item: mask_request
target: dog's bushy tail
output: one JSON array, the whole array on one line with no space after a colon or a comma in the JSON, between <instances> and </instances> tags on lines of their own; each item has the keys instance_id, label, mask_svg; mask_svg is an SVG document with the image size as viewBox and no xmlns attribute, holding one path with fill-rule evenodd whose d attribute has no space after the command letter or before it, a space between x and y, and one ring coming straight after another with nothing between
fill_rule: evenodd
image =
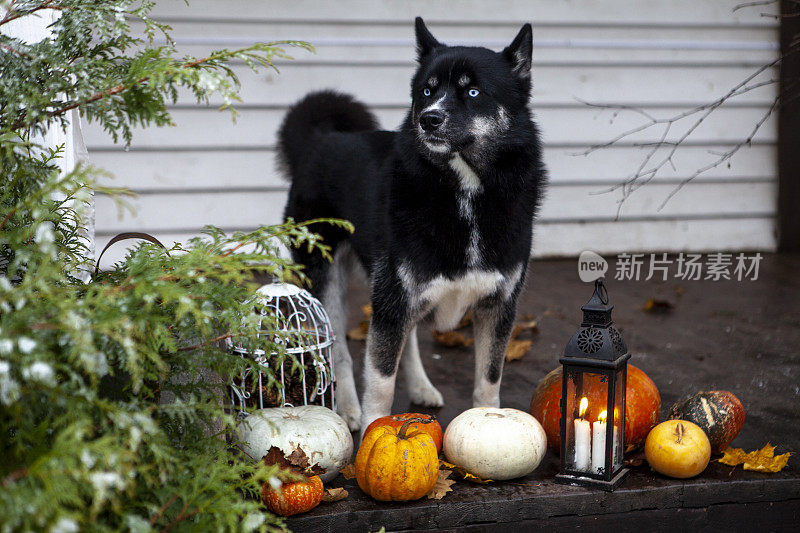
<instances>
[{"instance_id":1,"label":"dog's bushy tail","mask_svg":"<svg viewBox=\"0 0 800 533\"><path fill-rule=\"evenodd\" d=\"M299 165L307 158L309 151L309 144L315 142L316 134L328 132L353 132L374 130L378 128L377 120L364 104L356 101L352 96L329 90L310 93L292 107L287 114L278 132L278 161L286 177L291 180L296 173Z\"/></svg>"}]
</instances>

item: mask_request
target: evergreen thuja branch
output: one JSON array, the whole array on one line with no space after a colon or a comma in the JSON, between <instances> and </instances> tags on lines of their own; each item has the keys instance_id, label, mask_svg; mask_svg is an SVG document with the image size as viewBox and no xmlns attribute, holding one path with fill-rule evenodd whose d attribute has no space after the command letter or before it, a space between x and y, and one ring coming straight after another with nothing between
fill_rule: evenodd
<instances>
[{"instance_id":1,"label":"evergreen thuja branch","mask_svg":"<svg viewBox=\"0 0 800 533\"><path fill-rule=\"evenodd\" d=\"M42 4L26 10L18 10L14 9L15 0L12 0L9 4L9 8L4 17L0 21L0 26L20 18L42 10L63 10L68 8L65 6L56 5L54 0L47 0Z\"/></svg>"},{"instance_id":2,"label":"evergreen thuja branch","mask_svg":"<svg viewBox=\"0 0 800 533\"><path fill-rule=\"evenodd\" d=\"M208 64L221 68L220 63L237 57L246 58L251 66L260 65L273 67L272 58L277 55L281 57L289 57L279 51L281 46L298 46L310 50L314 50L307 42L283 40L266 43L259 43L249 47L235 50L224 50L218 51L204 58L191 60L179 65L174 70L166 70L158 76L167 80L178 77L182 71L188 71ZM139 78L132 83L122 84L96 93L80 101L75 101L52 110L48 112L37 120L42 121L59 117L72 110L124 92L129 91L148 82L154 76L148 75ZM12 131L33 125L25 121L26 113L23 112L9 129ZM235 76L229 68L225 73L230 77ZM260 51L264 53L263 57L255 53Z\"/></svg>"}]
</instances>

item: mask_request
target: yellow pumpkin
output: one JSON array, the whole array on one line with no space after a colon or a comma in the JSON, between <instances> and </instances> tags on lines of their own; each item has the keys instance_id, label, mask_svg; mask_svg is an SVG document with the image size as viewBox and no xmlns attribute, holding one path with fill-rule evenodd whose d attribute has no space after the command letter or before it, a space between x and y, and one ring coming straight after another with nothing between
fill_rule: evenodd
<instances>
[{"instance_id":1,"label":"yellow pumpkin","mask_svg":"<svg viewBox=\"0 0 800 533\"><path fill-rule=\"evenodd\" d=\"M409 429L410 425L421 420L412 418L405 421L401 427L380 426L366 433L357 454L355 464L357 482L362 490L377 500L384 501L407 501L421 498L431 491L438 478L439 464L437 450L432 438L427 432L417 429Z\"/></svg>"},{"instance_id":2,"label":"yellow pumpkin","mask_svg":"<svg viewBox=\"0 0 800 533\"><path fill-rule=\"evenodd\" d=\"M653 469L660 473L670 477L682 479L693 477L703 472L709 463L711 452L710 442L703 429L691 422L684 420L668 420L656 426L647 437L645 445L645 455L648 462Z\"/></svg>"}]
</instances>

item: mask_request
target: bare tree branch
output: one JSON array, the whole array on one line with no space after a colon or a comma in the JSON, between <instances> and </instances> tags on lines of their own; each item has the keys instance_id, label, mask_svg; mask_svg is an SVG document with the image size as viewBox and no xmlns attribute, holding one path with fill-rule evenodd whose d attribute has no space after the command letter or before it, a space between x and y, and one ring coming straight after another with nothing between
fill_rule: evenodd
<instances>
[{"instance_id":1,"label":"bare tree branch","mask_svg":"<svg viewBox=\"0 0 800 533\"><path fill-rule=\"evenodd\" d=\"M735 6L732 10L734 12L744 8L757 6L770 5L777 3L777 0L757 0L759 1L754 1L742 3Z\"/></svg>"},{"instance_id":2,"label":"bare tree branch","mask_svg":"<svg viewBox=\"0 0 800 533\"><path fill-rule=\"evenodd\" d=\"M732 99L762 87L778 83L777 77L755 82L760 75L779 64L783 58L779 58L760 67L717 99L665 118L658 118L638 107L600 104L588 102L582 102L591 107L614 110L613 119L624 111L636 113L646 119L643 123L619 134L610 140L593 145L576 155L588 155L598 150L610 147L639 133L656 128L662 128L658 139L654 142L634 142L633 146L648 147L647 152L636 169L620 183L595 193L602 194L621 189L622 197L618 202L616 217L619 218L623 204L633 192L657 178L665 168L676 169L674 158L679 148L685 145L703 122L718 109ZM747 136L727 151L718 155L717 159L698 169L678 184L670 193L657 210L661 210L672 197L685 185L698 176L729 161L742 148L750 145L755 135L774 112L781 98L777 97ZM676 140L669 140L669 135L676 130L677 123L690 117L696 117L694 121L680 133ZM659 152L666 149L666 154L659 157Z\"/></svg>"},{"instance_id":3,"label":"bare tree branch","mask_svg":"<svg viewBox=\"0 0 800 533\"><path fill-rule=\"evenodd\" d=\"M655 141L632 142L634 147L648 148L636 169L619 183L592 194L604 194L621 189L622 197L618 201L616 217L619 218L622 206L634 191L658 178L667 167L677 171L674 159L679 149L691 142L691 137L706 119L721 107L737 97L766 86L776 84L780 81L777 77L757 80L763 73L780 65L785 58L800 51L800 35L798 35L780 57L760 67L717 99L665 118L660 118L642 108L633 106L600 104L578 100L586 106L613 111L612 122L623 112L633 113L645 118L642 123L626 130L607 141L593 145L585 150L573 155L588 155L598 150L608 148L624 141L629 145L632 137L643 132L658 129L660 133ZM685 185L704 173L726 163L730 167L732 157L743 148L751 145L756 135L779 107L800 98L800 80L787 84L785 79L781 90L750 130L748 134L723 152L708 151L716 158L696 169L689 176L682 179L669 193L657 209L661 210ZM744 8L777 4L779 0L752 0L733 7L734 12ZM695 118L674 140L669 137L679 129L678 122L691 117ZM778 15L761 14L778 18L800 15L800 13L782 13ZM789 0L793 5L800 6L800 0Z\"/></svg>"}]
</instances>

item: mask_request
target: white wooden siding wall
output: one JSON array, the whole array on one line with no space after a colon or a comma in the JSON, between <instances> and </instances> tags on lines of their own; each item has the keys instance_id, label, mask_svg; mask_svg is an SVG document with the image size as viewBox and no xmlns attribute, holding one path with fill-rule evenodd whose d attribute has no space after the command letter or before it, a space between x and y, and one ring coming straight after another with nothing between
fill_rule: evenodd
<instances>
[{"instance_id":1,"label":"white wooden siding wall","mask_svg":"<svg viewBox=\"0 0 800 533\"><path fill-rule=\"evenodd\" d=\"M437 38L446 43L473 44L500 49L512 39L525 20L534 23L533 105L543 132L550 184L537 229L534 250L536 256L573 255L586 248L602 252L749 249L773 250L775 246L776 176L776 121L768 121L750 145L734 157L731 165L712 169L682 189L661 211L656 209L679 182L745 137L775 98L774 84L746 93L714 113L693 135L658 179L634 193L616 216L620 192L596 194L621 181L636 169L647 149L639 145L657 141L661 131L648 131L587 156L574 155L641 123L641 115L589 108L580 101L636 106L659 118L714 100L777 56L777 22L761 15L770 5L733 10L740 0L489 1L345 0L334 2L303 0L193 0L188 8L183 1L162 0L155 13L173 27L172 35L185 52L199 56L212 49L279 39L304 39L316 44L317 54L295 51L296 62L279 62L280 72L250 73L243 64L234 66L242 81L240 116L235 125L227 112L194 104L188 97L171 107L177 127L141 131L127 152L96 128L88 127L87 142L92 161L117 176L113 183L137 191L136 216L121 218L109 198L97 199L98 246L120 230L146 230L169 242L196 234L205 223L233 231L281 221L287 186L274 167L275 132L288 106L312 89L334 88L351 93L373 106L385 129L399 125L409 101L409 80L413 70L413 16L422 15ZM754 81L777 77L777 71L768 70ZM669 135L673 141L689 124Z\"/></svg>"}]
</instances>

